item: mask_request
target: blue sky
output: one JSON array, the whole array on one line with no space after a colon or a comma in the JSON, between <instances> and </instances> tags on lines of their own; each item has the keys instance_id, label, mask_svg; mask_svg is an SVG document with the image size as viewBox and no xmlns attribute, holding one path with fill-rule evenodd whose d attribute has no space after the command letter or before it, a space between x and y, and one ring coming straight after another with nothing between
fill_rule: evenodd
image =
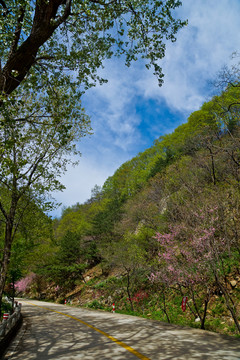
<instances>
[{"instance_id":1,"label":"blue sky","mask_svg":"<svg viewBox=\"0 0 240 360\"><path fill-rule=\"evenodd\" d=\"M82 203L91 197L91 190L95 184L102 186L105 180L112 175L120 165L151 146L155 140L161 135L172 132L175 128L187 120L190 113L198 109L204 101L208 100L213 90L211 81L223 65L231 65L231 56L234 51L240 51L240 27L239 23L240 7L240 0L182 0L183 6L176 11L182 19L188 19L188 25L178 33L176 43L167 43L166 56L160 63L165 74L163 87L159 88L156 78L151 71L146 69L141 61L134 63L130 68L124 67L124 59L115 58L107 61L101 75L108 79L108 83L88 90L81 100L91 120L94 134L90 137L85 138L77 145L82 154L78 167L69 167L67 173L60 179L66 187L64 192L53 194L54 198L64 206L71 206L78 202ZM51 214L56 217L61 215L61 206Z\"/></svg>"}]
</instances>

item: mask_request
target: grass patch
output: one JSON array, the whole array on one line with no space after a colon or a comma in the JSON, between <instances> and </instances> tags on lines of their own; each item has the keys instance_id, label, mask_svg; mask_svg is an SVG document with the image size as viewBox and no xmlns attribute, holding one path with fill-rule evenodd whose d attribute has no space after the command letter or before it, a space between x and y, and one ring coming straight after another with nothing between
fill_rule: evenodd
<instances>
[{"instance_id":1,"label":"grass patch","mask_svg":"<svg viewBox=\"0 0 240 360\"><path fill-rule=\"evenodd\" d=\"M85 307L93 309L105 309L105 308L100 302L95 299L96 300L94 300L91 302L87 304L86 305Z\"/></svg>"}]
</instances>

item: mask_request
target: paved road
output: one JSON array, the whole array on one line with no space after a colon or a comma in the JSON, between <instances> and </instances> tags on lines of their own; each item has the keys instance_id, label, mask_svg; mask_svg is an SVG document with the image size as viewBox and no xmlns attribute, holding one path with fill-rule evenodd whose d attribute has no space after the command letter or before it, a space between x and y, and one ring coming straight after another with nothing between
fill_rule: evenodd
<instances>
[{"instance_id":1,"label":"paved road","mask_svg":"<svg viewBox=\"0 0 240 360\"><path fill-rule=\"evenodd\" d=\"M207 359L218 360L224 359L229 360L240 360L240 340L195 329L181 327L135 317L90 310L36 301L22 301L25 324L7 353L4 359L15 360L81 360L103 360L107 359L122 360L133 360L140 359L145 360L196 359L203 360Z\"/></svg>"}]
</instances>

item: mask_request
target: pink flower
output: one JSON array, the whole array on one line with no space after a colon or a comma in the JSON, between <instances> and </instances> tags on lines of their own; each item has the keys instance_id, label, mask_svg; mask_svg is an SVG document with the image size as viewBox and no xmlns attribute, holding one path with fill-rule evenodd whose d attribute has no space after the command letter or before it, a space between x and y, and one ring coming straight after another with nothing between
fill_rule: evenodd
<instances>
[{"instance_id":1,"label":"pink flower","mask_svg":"<svg viewBox=\"0 0 240 360\"><path fill-rule=\"evenodd\" d=\"M28 287L29 287L36 275L33 273L30 274L26 276L26 277L22 279L17 282L16 281L15 287L17 290L17 291L21 292L25 292Z\"/></svg>"}]
</instances>

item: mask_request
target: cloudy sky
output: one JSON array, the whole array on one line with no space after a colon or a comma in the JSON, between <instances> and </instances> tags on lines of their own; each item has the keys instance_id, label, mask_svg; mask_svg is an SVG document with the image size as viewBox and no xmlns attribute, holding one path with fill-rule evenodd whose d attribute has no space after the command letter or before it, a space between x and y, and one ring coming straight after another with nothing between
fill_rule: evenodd
<instances>
[{"instance_id":1,"label":"cloudy sky","mask_svg":"<svg viewBox=\"0 0 240 360\"><path fill-rule=\"evenodd\" d=\"M160 62L165 75L163 87L159 88L156 77L139 61L129 68L125 68L123 59L114 59L107 61L101 75L108 79L108 83L102 86L98 86L88 91L82 99L83 104L92 121L93 135L82 140L78 146L82 154L79 165L73 168L69 168L67 173L61 179L66 188L65 192L54 194L55 199L64 206L71 206L78 202L82 203L91 197L91 190L95 184L102 186L105 180L112 175L120 165L151 146L156 138L164 134L172 132L175 128L187 120L190 113L198 109L204 101L208 100L213 88L210 81L225 64L231 65L231 54L235 51L240 51L240 27L239 23L240 7L240 0L182 0L183 6L177 10L178 16L183 19L188 19L188 26L182 29L177 36L177 42L167 44L166 57ZM61 216L61 206L50 215L55 216Z\"/></svg>"}]
</instances>

